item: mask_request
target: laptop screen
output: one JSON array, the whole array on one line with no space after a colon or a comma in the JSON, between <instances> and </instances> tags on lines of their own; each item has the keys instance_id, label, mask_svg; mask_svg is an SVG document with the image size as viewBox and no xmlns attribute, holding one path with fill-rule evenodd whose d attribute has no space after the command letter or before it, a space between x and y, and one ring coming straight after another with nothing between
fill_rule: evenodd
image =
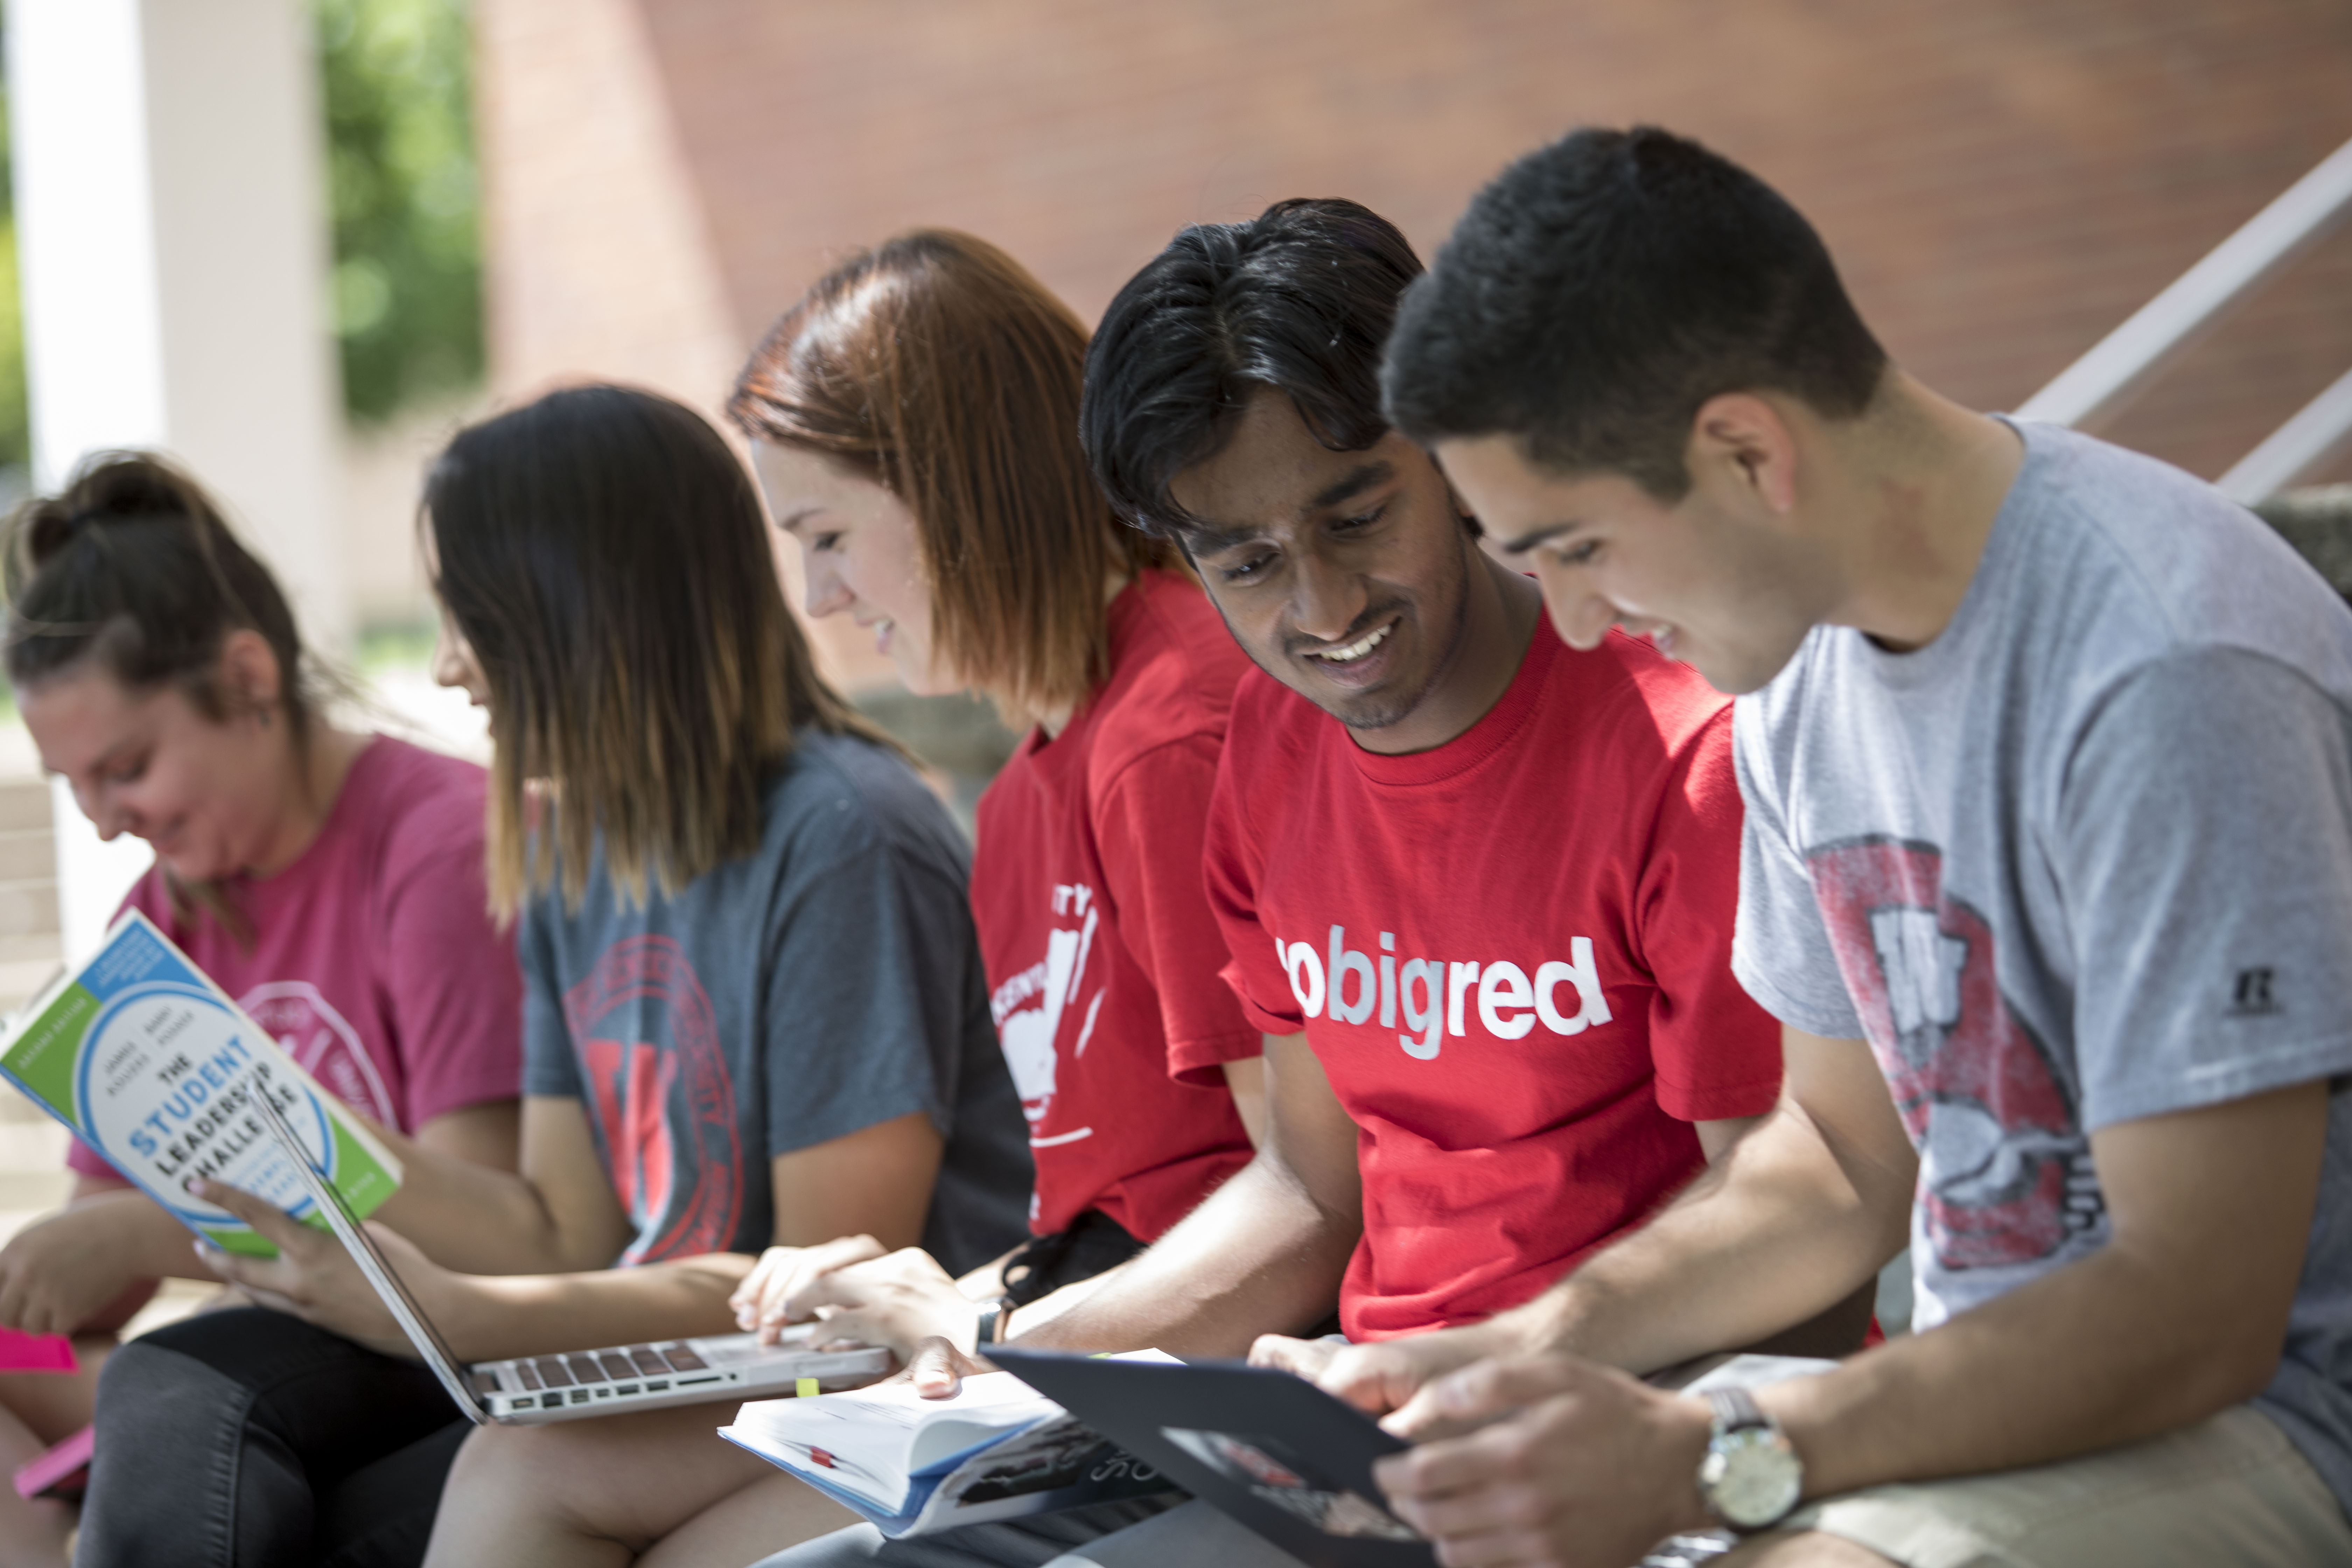
<instances>
[{"instance_id":1,"label":"laptop screen","mask_svg":"<svg viewBox=\"0 0 2352 1568\"><path fill-rule=\"evenodd\" d=\"M309 1194L427 1366L432 1369L460 1410L478 1426L490 1420L459 1363L337 1190L314 1162L278 1103L276 1088L265 1077L258 1080L262 1092L248 1098L269 1131L289 1154Z\"/></svg>"}]
</instances>

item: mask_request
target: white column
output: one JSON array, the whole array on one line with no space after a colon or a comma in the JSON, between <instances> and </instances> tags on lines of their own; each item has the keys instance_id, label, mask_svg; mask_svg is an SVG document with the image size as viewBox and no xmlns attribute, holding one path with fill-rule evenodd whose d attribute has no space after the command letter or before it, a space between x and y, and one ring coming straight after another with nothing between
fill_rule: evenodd
<instances>
[{"instance_id":1,"label":"white column","mask_svg":"<svg viewBox=\"0 0 2352 1568\"><path fill-rule=\"evenodd\" d=\"M338 391L326 306L327 254L316 63L307 6L299 0L7 0L7 63L36 486L55 487L88 451L114 447L160 447L184 462L226 504L288 589L307 640L332 653L345 647L351 627L336 550ZM68 957L87 952L148 854L133 840L103 847L60 791L58 830L60 905Z\"/></svg>"}]
</instances>

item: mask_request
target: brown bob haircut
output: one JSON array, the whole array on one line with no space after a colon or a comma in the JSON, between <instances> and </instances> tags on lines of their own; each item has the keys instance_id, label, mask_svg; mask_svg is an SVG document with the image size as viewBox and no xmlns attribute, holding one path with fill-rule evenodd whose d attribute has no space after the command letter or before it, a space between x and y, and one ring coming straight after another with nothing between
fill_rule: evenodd
<instances>
[{"instance_id":1,"label":"brown bob haircut","mask_svg":"<svg viewBox=\"0 0 2352 1568\"><path fill-rule=\"evenodd\" d=\"M931 605L934 644L962 681L987 693L1020 724L1078 706L1108 669L1105 582L1150 567L1181 569L1173 546L1120 524L1093 479L1076 435L1087 333L1075 314L1010 256L984 240L953 230L920 229L898 236L834 268L780 319L750 359L727 409L748 437L812 451L886 489L915 517Z\"/></svg>"},{"instance_id":2,"label":"brown bob haircut","mask_svg":"<svg viewBox=\"0 0 2352 1568\"><path fill-rule=\"evenodd\" d=\"M494 749L488 813L488 882L492 910L502 921L559 879L566 909L578 910L597 849L622 902L644 900L650 883L667 894L761 843L763 792L803 726L882 739L823 681L776 581L757 490L737 456L702 416L658 395L609 384L562 389L460 432L427 478L421 519L433 548L436 592L488 682Z\"/></svg>"}]
</instances>

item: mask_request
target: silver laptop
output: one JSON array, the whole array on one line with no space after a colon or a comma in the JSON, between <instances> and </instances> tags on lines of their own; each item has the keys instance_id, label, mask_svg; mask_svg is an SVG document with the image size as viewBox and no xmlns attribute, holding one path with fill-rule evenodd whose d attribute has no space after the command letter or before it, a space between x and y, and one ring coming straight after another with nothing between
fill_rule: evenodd
<instances>
[{"instance_id":1,"label":"silver laptop","mask_svg":"<svg viewBox=\"0 0 2352 1568\"><path fill-rule=\"evenodd\" d=\"M808 1346L821 1324L794 1325L777 1346L761 1346L752 1333L727 1334L461 1365L321 1170L269 1092L248 1096L270 1132L288 1152L310 1196L409 1339L464 1414L478 1425L541 1423L723 1399L740 1400L779 1392L829 1392L865 1384L891 1371L891 1353L880 1348L824 1352Z\"/></svg>"}]
</instances>

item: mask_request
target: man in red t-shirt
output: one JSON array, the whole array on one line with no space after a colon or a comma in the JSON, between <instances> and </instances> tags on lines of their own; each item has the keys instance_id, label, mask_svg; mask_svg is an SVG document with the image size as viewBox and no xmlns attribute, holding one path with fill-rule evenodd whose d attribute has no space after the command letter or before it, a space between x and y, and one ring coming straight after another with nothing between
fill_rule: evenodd
<instances>
[{"instance_id":1,"label":"man in red t-shirt","mask_svg":"<svg viewBox=\"0 0 2352 1568\"><path fill-rule=\"evenodd\" d=\"M1622 636L1587 654L1567 650L1544 619L1536 584L1481 553L1476 531L1427 455L1382 423L1373 376L1396 300L1420 267L1401 234L1353 203L1282 203L1251 224L1188 229L1115 300L1095 341L1081 424L1097 473L1121 512L1181 540L1235 639L1258 667L1239 684L1204 847L1207 887L1232 954L1223 973L1266 1041L1267 1131L1255 1163L1087 1303L1022 1335L1042 1342L1233 1352L1338 1313L1349 1339L1373 1339L1476 1321L1527 1300L1666 1200L1776 1102L1781 1077L1776 1030L1729 973L1741 810L1729 760L1729 704L1693 672ZM1280 1340L1256 1345L1260 1359L1311 1363L1316 1348Z\"/></svg>"}]
</instances>

